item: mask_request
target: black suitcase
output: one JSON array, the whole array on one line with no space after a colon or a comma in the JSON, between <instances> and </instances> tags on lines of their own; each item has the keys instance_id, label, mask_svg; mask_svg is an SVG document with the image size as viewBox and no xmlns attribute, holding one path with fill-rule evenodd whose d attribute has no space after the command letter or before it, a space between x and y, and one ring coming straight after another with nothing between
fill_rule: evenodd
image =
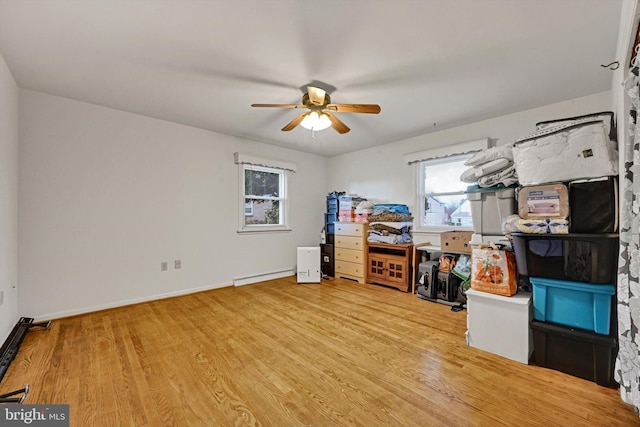
<instances>
[{"instance_id":1,"label":"black suitcase","mask_svg":"<svg viewBox=\"0 0 640 427\"><path fill-rule=\"evenodd\" d=\"M437 297L436 292L436 287L439 262L437 261L427 261L419 264L419 275L417 291L416 290L418 297L425 299L435 301Z\"/></svg>"},{"instance_id":2,"label":"black suitcase","mask_svg":"<svg viewBox=\"0 0 640 427\"><path fill-rule=\"evenodd\" d=\"M452 302L456 301L458 296L458 288L461 282L460 278L451 272L446 272L438 271L437 277L436 294L437 299Z\"/></svg>"}]
</instances>

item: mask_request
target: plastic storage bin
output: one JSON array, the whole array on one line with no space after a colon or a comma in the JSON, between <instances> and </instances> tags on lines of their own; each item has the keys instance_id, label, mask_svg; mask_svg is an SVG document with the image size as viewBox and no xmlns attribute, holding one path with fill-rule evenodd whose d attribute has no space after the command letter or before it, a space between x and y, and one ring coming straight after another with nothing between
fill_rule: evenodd
<instances>
[{"instance_id":1,"label":"plastic storage bin","mask_svg":"<svg viewBox=\"0 0 640 427\"><path fill-rule=\"evenodd\" d=\"M474 233L483 235L500 236L504 234L502 230L502 220L508 216L517 212L517 202L515 196L515 187L495 187L481 188L473 186L467 189L466 194L469 201L472 215Z\"/></svg>"},{"instance_id":2,"label":"plastic storage bin","mask_svg":"<svg viewBox=\"0 0 640 427\"><path fill-rule=\"evenodd\" d=\"M466 293L467 297L467 344L472 347L493 353L528 365L533 350L533 338L530 328L530 323L532 316L531 293L521 291L511 297L507 297L469 289Z\"/></svg>"},{"instance_id":3,"label":"plastic storage bin","mask_svg":"<svg viewBox=\"0 0 640 427\"><path fill-rule=\"evenodd\" d=\"M619 387L614 378L614 367L617 350L617 341L615 337L601 335L547 323L538 322L534 320L531 324L534 342L534 362L539 366L552 369L595 382L599 385L614 388Z\"/></svg>"},{"instance_id":4,"label":"plastic storage bin","mask_svg":"<svg viewBox=\"0 0 640 427\"><path fill-rule=\"evenodd\" d=\"M538 235L518 233L512 233L514 250L519 274L527 276L545 277L564 280L606 284L615 283L618 252L618 234L542 234Z\"/></svg>"},{"instance_id":5,"label":"plastic storage bin","mask_svg":"<svg viewBox=\"0 0 640 427\"><path fill-rule=\"evenodd\" d=\"M614 285L590 284L580 282L564 281L533 277L529 277L530 282L533 286L534 319L539 321L555 323L572 327L593 331L599 334L608 335L610 331L612 296L616 294Z\"/></svg>"}]
</instances>

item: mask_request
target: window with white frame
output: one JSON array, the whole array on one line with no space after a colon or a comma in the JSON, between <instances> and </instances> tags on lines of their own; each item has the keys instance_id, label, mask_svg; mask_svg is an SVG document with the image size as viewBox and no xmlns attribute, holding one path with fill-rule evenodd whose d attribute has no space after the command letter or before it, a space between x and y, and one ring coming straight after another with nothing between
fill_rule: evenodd
<instances>
[{"instance_id":1,"label":"window with white frame","mask_svg":"<svg viewBox=\"0 0 640 427\"><path fill-rule=\"evenodd\" d=\"M288 214L287 181L289 172L295 172L295 165L283 162L264 159L241 153L235 153L234 156L239 168L239 232L284 231L289 231L288 224Z\"/></svg>"},{"instance_id":2,"label":"window with white frame","mask_svg":"<svg viewBox=\"0 0 640 427\"><path fill-rule=\"evenodd\" d=\"M454 227L462 229L472 229L473 225L472 221L470 205L465 193L468 185L460 180L460 176L468 167L463 164L472 154L459 155L435 159L425 160L417 163L418 180L418 195L419 227L425 229L450 229Z\"/></svg>"},{"instance_id":3,"label":"window with white frame","mask_svg":"<svg viewBox=\"0 0 640 427\"><path fill-rule=\"evenodd\" d=\"M258 227L265 226L284 226L285 222L286 184L285 186L286 176L285 171L272 168L250 165L242 165L243 173L243 180L245 211L245 217L243 228L254 226Z\"/></svg>"}]
</instances>

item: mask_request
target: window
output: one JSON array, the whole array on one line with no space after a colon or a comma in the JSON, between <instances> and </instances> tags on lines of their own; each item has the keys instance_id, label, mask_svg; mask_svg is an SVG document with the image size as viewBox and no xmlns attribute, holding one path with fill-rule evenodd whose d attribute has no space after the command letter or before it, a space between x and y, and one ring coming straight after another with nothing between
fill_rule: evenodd
<instances>
[{"instance_id":1,"label":"window","mask_svg":"<svg viewBox=\"0 0 640 427\"><path fill-rule=\"evenodd\" d=\"M242 192L240 196L242 200L241 231L271 231L286 228L286 170L248 164L240 164L240 175Z\"/></svg>"},{"instance_id":2,"label":"window","mask_svg":"<svg viewBox=\"0 0 640 427\"><path fill-rule=\"evenodd\" d=\"M468 167L463 164L472 154L461 155L422 161L418 163L418 191L419 227L431 229L458 227L462 229L471 229L473 225L471 214L470 205L464 192L467 188L468 184L461 182L459 177Z\"/></svg>"}]
</instances>

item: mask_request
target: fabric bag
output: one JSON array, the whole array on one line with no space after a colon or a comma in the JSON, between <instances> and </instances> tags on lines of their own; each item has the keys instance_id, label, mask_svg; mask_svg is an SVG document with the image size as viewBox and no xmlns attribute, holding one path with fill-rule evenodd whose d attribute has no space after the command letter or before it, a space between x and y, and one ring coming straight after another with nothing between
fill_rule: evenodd
<instances>
[{"instance_id":1,"label":"fabric bag","mask_svg":"<svg viewBox=\"0 0 640 427\"><path fill-rule=\"evenodd\" d=\"M471 289L506 296L511 296L517 293L517 274L516 269L515 256L513 252L503 250L492 244L491 246L481 246L472 250L472 266Z\"/></svg>"},{"instance_id":2,"label":"fabric bag","mask_svg":"<svg viewBox=\"0 0 640 427\"><path fill-rule=\"evenodd\" d=\"M444 254L439 257L439 265L438 270L444 272L451 272L454 268L456 264L456 259L458 258L454 255Z\"/></svg>"}]
</instances>

